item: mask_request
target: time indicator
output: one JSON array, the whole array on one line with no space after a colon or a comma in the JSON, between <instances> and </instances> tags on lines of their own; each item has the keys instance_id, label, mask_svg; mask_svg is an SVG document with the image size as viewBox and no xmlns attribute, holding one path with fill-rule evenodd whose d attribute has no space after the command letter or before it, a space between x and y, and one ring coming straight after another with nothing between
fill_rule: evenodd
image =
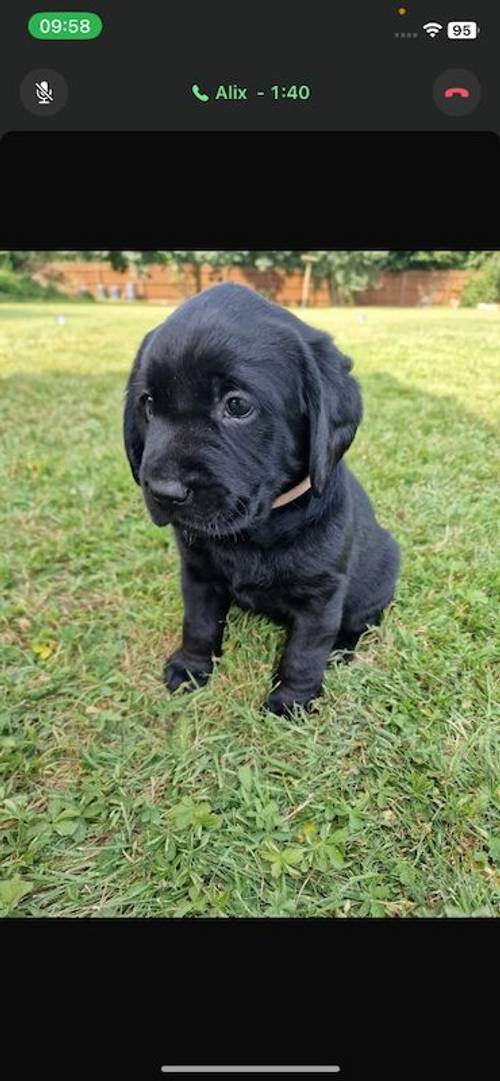
<instances>
[{"instance_id":1,"label":"time indicator","mask_svg":"<svg viewBox=\"0 0 500 1081\"><path fill-rule=\"evenodd\" d=\"M275 85L271 87L271 95L275 101L286 99L293 100L307 101L311 96L311 88L307 85L301 85L291 84L293 85L285 86Z\"/></svg>"},{"instance_id":2,"label":"time indicator","mask_svg":"<svg viewBox=\"0 0 500 1081\"><path fill-rule=\"evenodd\" d=\"M97 37L101 34L103 27L102 20L98 14L90 12L67 12L63 11L51 12L44 11L33 14L28 23L28 31L30 35L40 40L89 40Z\"/></svg>"}]
</instances>

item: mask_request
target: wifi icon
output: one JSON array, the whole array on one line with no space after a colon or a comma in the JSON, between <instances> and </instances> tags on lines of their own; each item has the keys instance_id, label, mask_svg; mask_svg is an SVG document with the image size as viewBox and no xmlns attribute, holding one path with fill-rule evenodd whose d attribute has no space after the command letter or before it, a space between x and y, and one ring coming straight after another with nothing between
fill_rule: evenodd
<instances>
[{"instance_id":1,"label":"wifi icon","mask_svg":"<svg viewBox=\"0 0 500 1081\"><path fill-rule=\"evenodd\" d=\"M430 37L432 38L436 37L443 28L443 26L437 22L429 22L424 24L423 28Z\"/></svg>"}]
</instances>

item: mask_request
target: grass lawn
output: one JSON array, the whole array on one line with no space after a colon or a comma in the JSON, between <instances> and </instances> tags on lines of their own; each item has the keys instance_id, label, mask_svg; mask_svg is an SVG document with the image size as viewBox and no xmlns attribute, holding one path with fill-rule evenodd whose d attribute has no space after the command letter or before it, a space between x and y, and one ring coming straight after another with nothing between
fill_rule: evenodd
<instances>
[{"instance_id":1,"label":"grass lawn","mask_svg":"<svg viewBox=\"0 0 500 1081\"><path fill-rule=\"evenodd\" d=\"M498 522L495 391L499 372L500 314L459 310L357 309L311 310L304 317L334 333L341 348L353 356L364 395L366 417L347 458L375 503L379 519L402 543L403 567L397 598L382 627L366 635L351 667L330 666L317 710L292 721L259 714L284 633L263 619L231 609L223 658L208 688L167 697L161 682L163 659L179 642L182 615L177 553L171 532L151 525L125 459L121 434L123 389L135 348L144 332L164 317L163 307L64 304L65 325L56 323L57 305L0 305L2 397L1 603L0 804L0 912L18 915L181 916L463 916L500 914L500 772L494 672Z\"/></svg>"}]
</instances>

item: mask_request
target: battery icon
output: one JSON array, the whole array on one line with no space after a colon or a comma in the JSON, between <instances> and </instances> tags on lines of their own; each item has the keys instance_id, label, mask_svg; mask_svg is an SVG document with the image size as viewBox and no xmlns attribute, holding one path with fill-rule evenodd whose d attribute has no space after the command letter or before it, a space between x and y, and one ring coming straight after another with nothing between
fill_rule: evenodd
<instances>
[{"instance_id":1,"label":"battery icon","mask_svg":"<svg viewBox=\"0 0 500 1081\"><path fill-rule=\"evenodd\" d=\"M479 31L479 26L477 22L473 21L460 21L457 20L448 22L447 27L447 35L449 39L456 40L473 40L477 38Z\"/></svg>"}]
</instances>

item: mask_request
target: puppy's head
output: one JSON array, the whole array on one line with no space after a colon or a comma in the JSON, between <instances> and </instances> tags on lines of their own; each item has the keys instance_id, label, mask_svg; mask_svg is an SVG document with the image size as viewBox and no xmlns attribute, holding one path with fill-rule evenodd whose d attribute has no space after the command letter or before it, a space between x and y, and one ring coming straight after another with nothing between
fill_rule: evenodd
<instances>
[{"instance_id":1,"label":"puppy's head","mask_svg":"<svg viewBox=\"0 0 500 1081\"><path fill-rule=\"evenodd\" d=\"M124 424L125 447L135 480L141 485L148 511L156 525L171 524L205 536L224 536L237 533L265 519L271 512L273 499L310 473L313 493L320 494L333 467L351 443L362 413L358 386L349 374L350 361L339 353L327 335L310 328L295 316L241 285L223 285L210 288L185 303L142 341L127 385Z\"/></svg>"}]
</instances>

